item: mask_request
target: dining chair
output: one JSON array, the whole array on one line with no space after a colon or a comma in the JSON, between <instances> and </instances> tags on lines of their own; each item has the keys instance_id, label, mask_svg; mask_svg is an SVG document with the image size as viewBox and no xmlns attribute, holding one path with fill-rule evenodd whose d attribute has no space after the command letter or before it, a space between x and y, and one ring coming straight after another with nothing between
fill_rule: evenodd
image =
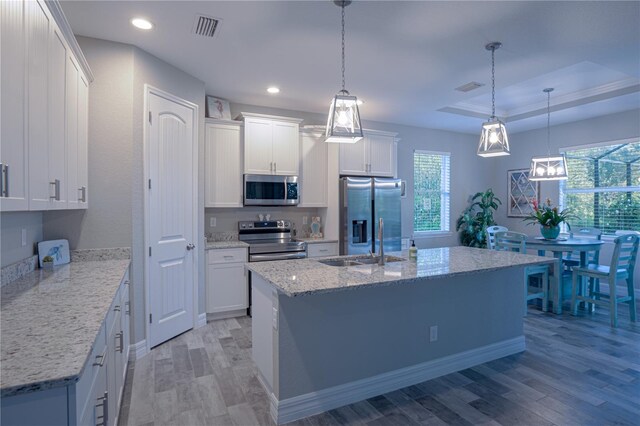
<instances>
[{"instance_id":1,"label":"dining chair","mask_svg":"<svg viewBox=\"0 0 640 426\"><path fill-rule=\"evenodd\" d=\"M535 299L542 299L542 309L545 313L548 307L549 285L549 265L534 265L525 267L524 274L524 315L527 316L527 306L529 301ZM500 251L511 251L526 254L526 243L527 235L520 233L508 231L500 231L495 234L495 250ZM540 286L531 286L531 278L539 278Z\"/></svg>"},{"instance_id":2,"label":"dining chair","mask_svg":"<svg viewBox=\"0 0 640 426\"><path fill-rule=\"evenodd\" d=\"M601 240L602 231L596 228L584 227L570 233L570 239L582 239ZM564 267L572 267L580 265L580 253L576 251L568 254L563 260ZM587 264L593 263L596 264L599 262L599 250L595 250L587 253Z\"/></svg>"},{"instance_id":3,"label":"dining chair","mask_svg":"<svg viewBox=\"0 0 640 426\"><path fill-rule=\"evenodd\" d=\"M495 250L495 234L498 232L504 232L508 231L508 228L501 226L489 226L491 227L487 227L486 231L487 239L487 248L493 250Z\"/></svg>"},{"instance_id":4,"label":"dining chair","mask_svg":"<svg viewBox=\"0 0 640 426\"><path fill-rule=\"evenodd\" d=\"M609 305L611 326L617 328L617 312L619 303L628 303L630 311L630 318L632 322L636 322L636 305L633 278L633 273L637 256L640 239L639 235L628 234L617 237L614 241L615 246L610 266L591 264L584 267L573 267L571 308L573 315L577 315L578 303L583 302L593 305ZM609 293L604 293L594 288L592 282L586 289L583 283L583 277L602 279L606 279L608 283ZM627 285L627 295L618 297L616 283L621 280L625 280Z\"/></svg>"}]
</instances>

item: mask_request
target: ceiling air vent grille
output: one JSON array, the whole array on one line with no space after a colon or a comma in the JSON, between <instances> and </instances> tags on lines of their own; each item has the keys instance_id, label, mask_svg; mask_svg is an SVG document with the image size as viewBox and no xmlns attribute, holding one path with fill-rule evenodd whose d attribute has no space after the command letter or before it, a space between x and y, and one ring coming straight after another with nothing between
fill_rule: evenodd
<instances>
[{"instance_id":1,"label":"ceiling air vent grille","mask_svg":"<svg viewBox=\"0 0 640 426\"><path fill-rule=\"evenodd\" d=\"M192 33L198 36L213 38L216 34L220 24L221 20L210 16L202 15L196 15L193 29Z\"/></svg>"},{"instance_id":2,"label":"ceiling air vent grille","mask_svg":"<svg viewBox=\"0 0 640 426\"><path fill-rule=\"evenodd\" d=\"M484 86L484 84L473 81L455 88L455 90L462 92L468 92L476 89L480 87Z\"/></svg>"}]
</instances>

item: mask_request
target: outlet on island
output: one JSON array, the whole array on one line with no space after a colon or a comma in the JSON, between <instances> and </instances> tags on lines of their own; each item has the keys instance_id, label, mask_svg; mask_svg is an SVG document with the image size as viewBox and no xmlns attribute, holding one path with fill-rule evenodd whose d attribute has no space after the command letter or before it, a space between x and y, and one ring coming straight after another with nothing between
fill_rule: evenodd
<instances>
[{"instance_id":1,"label":"outlet on island","mask_svg":"<svg viewBox=\"0 0 640 426\"><path fill-rule=\"evenodd\" d=\"M438 326L436 325L429 327L429 342L434 342L438 340Z\"/></svg>"},{"instance_id":2,"label":"outlet on island","mask_svg":"<svg viewBox=\"0 0 640 426\"><path fill-rule=\"evenodd\" d=\"M217 223L216 217L210 217L210 227L216 227L216 221Z\"/></svg>"}]
</instances>

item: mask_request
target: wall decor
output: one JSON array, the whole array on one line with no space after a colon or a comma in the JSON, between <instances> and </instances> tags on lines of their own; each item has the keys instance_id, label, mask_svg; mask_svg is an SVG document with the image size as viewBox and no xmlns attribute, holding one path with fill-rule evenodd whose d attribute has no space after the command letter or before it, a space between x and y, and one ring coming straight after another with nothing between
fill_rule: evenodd
<instances>
[{"instance_id":1,"label":"wall decor","mask_svg":"<svg viewBox=\"0 0 640 426\"><path fill-rule=\"evenodd\" d=\"M532 200L539 202L539 182L529 181L529 169L508 170L508 217L526 217L533 212L533 207Z\"/></svg>"},{"instance_id":2,"label":"wall decor","mask_svg":"<svg viewBox=\"0 0 640 426\"><path fill-rule=\"evenodd\" d=\"M208 118L222 119L230 120L231 118L230 108L229 101L212 96L207 96L206 109L206 113Z\"/></svg>"}]
</instances>

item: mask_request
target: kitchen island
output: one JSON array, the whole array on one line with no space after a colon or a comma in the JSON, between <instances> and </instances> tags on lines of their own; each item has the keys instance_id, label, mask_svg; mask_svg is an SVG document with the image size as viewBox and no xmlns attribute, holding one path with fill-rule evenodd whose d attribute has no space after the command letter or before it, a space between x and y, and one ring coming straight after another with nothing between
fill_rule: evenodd
<instances>
[{"instance_id":1,"label":"kitchen island","mask_svg":"<svg viewBox=\"0 0 640 426\"><path fill-rule=\"evenodd\" d=\"M519 352L525 349L522 312L524 267L553 262L550 258L464 247L419 250L417 260L390 262L384 265L368 264L349 266L331 266L314 259L287 261L248 263L251 274L253 354L260 378L270 397L272 417L278 425ZM408 253L393 253L408 260Z\"/></svg>"}]
</instances>

